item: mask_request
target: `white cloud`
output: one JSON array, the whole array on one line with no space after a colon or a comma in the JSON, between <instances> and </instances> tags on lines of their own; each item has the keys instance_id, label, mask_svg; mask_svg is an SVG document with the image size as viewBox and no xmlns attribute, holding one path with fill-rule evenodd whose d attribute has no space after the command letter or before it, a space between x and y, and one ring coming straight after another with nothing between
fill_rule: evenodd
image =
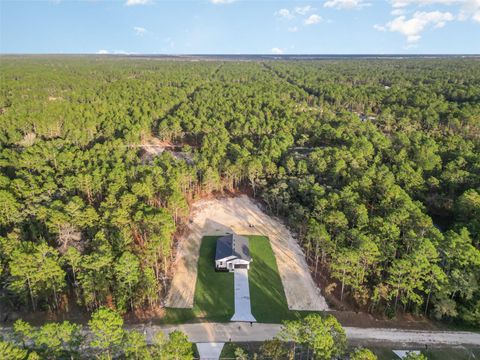
<instances>
[{"instance_id":1,"label":"white cloud","mask_svg":"<svg viewBox=\"0 0 480 360\"><path fill-rule=\"evenodd\" d=\"M307 6L299 7L295 7L294 12L301 15L305 15L310 12L314 10L310 5L305 5Z\"/></svg>"},{"instance_id":2,"label":"white cloud","mask_svg":"<svg viewBox=\"0 0 480 360\"><path fill-rule=\"evenodd\" d=\"M384 25L374 25L374 29L382 31L398 32L407 37L407 42L410 44L417 42L421 38L421 34L427 27L431 26L435 28L442 28L446 23L455 19L455 17L449 12L431 11L433 12L415 12L409 20L403 15L396 18Z\"/></svg>"},{"instance_id":3,"label":"white cloud","mask_svg":"<svg viewBox=\"0 0 480 360\"><path fill-rule=\"evenodd\" d=\"M125 4L125 6L145 5L151 3L151 0L127 0Z\"/></svg>"},{"instance_id":4,"label":"white cloud","mask_svg":"<svg viewBox=\"0 0 480 360\"><path fill-rule=\"evenodd\" d=\"M115 50L114 49L113 54L120 55L129 55L133 54L133 53L125 51L126 50Z\"/></svg>"},{"instance_id":5,"label":"white cloud","mask_svg":"<svg viewBox=\"0 0 480 360\"><path fill-rule=\"evenodd\" d=\"M276 47L275 47L271 49L271 52L274 54L283 54L284 52L284 50L280 48Z\"/></svg>"},{"instance_id":6,"label":"white cloud","mask_svg":"<svg viewBox=\"0 0 480 360\"><path fill-rule=\"evenodd\" d=\"M209 1L213 4L229 4L234 2L236 0L211 0Z\"/></svg>"},{"instance_id":7,"label":"white cloud","mask_svg":"<svg viewBox=\"0 0 480 360\"><path fill-rule=\"evenodd\" d=\"M135 53L124 51L126 50L117 50L111 51L104 49L97 51L97 54L102 55L112 54L115 55L130 55Z\"/></svg>"},{"instance_id":8,"label":"white cloud","mask_svg":"<svg viewBox=\"0 0 480 360\"><path fill-rule=\"evenodd\" d=\"M396 9L404 9L410 6L415 7L421 7L437 5L446 6L460 6L460 11L456 19L463 21L464 20L471 19L475 21L480 22L480 0L391 0L391 5Z\"/></svg>"},{"instance_id":9,"label":"white cloud","mask_svg":"<svg viewBox=\"0 0 480 360\"><path fill-rule=\"evenodd\" d=\"M469 0L391 0L391 3L394 8L403 8L411 5L414 6L418 6L439 5L449 5L461 3L465 3L467 1L471 1ZM478 0L474 0L472 1L476 1Z\"/></svg>"},{"instance_id":10,"label":"white cloud","mask_svg":"<svg viewBox=\"0 0 480 360\"><path fill-rule=\"evenodd\" d=\"M324 7L330 8L343 9L359 9L363 7L370 6L371 4L366 2L363 0L329 0L324 3Z\"/></svg>"},{"instance_id":11,"label":"white cloud","mask_svg":"<svg viewBox=\"0 0 480 360\"><path fill-rule=\"evenodd\" d=\"M147 29L142 27L134 26L136 27L133 27L134 30L137 35L142 36L147 33Z\"/></svg>"},{"instance_id":12,"label":"white cloud","mask_svg":"<svg viewBox=\"0 0 480 360\"><path fill-rule=\"evenodd\" d=\"M394 16L398 16L403 15L406 13L406 10L402 8L397 8L393 10L392 10L390 14Z\"/></svg>"},{"instance_id":13,"label":"white cloud","mask_svg":"<svg viewBox=\"0 0 480 360\"><path fill-rule=\"evenodd\" d=\"M292 19L293 18L297 15L303 16L315 10L311 5L306 5L304 6L300 6L296 7L291 10L287 9L288 8L283 8L275 12L275 15L281 17L288 19Z\"/></svg>"},{"instance_id":14,"label":"white cloud","mask_svg":"<svg viewBox=\"0 0 480 360\"><path fill-rule=\"evenodd\" d=\"M294 16L288 9L284 8L283 8L279 10L274 14L280 17L288 19L292 19Z\"/></svg>"},{"instance_id":15,"label":"white cloud","mask_svg":"<svg viewBox=\"0 0 480 360\"><path fill-rule=\"evenodd\" d=\"M324 20L320 15L316 14L312 14L308 16L308 14L316 10L315 8L310 5L306 5L304 6L299 6L292 9L283 8L275 12L274 15L282 18L290 20L294 18L299 21L295 21L299 23L303 21L303 24L310 25L318 23ZM293 26L288 28L288 32L296 32L299 30L297 26Z\"/></svg>"},{"instance_id":16,"label":"white cloud","mask_svg":"<svg viewBox=\"0 0 480 360\"><path fill-rule=\"evenodd\" d=\"M322 17L316 14L313 14L308 17L308 18L304 20L304 24L307 25L317 24L318 23L323 20Z\"/></svg>"},{"instance_id":17,"label":"white cloud","mask_svg":"<svg viewBox=\"0 0 480 360\"><path fill-rule=\"evenodd\" d=\"M480 0L466 0L463 4L461 11L459 15L459 19L466 18L470 18L476 22L480 22Z\"/></svg>"}]
</instances>

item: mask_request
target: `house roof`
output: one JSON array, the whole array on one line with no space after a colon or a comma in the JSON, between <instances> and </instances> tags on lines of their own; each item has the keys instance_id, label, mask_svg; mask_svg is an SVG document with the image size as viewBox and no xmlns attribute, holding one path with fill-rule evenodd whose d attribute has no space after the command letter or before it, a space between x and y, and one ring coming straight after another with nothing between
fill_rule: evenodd
<instances>
[{"instance_id":1,"label":"house roof","mask_svg":"<svg viewBox=\"0 0 480 360\"><path fill-rule=\"evenodd\" d=\"M218 260L233 256L239 259L247 261L251 261L249 249L249 242L248 238L238 235L234 234L231 234L221 237L217 240L216 250L216 254L215 259Z\"/></svg>"}]
</instances>

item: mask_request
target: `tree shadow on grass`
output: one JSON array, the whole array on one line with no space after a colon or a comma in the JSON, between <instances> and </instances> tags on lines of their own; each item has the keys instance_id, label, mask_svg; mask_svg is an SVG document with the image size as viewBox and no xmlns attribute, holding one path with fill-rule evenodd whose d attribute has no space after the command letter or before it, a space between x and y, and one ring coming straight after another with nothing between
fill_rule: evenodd
<instances>
[{"instance_id":1,"label":"tree shadow on grass","mask_svg":"<svg viewBox=\"0 0 480 360\"><path fill-rule=\"evenodd\" d=\"M228 272L216 272L214 264L216 247L217 236L205 236L202 240L198 265L198 271L193 310L198 317L216 321L228 321L233 316L234 310L234 281L233 274Z\"/></svg>"},{"instance_id":2,"label":"tree shadow on grass","mask_svg":"<svg viewBox=\"0 0 480 360\"><path fill-rule=\"evenodd\" d=\"M217 236L206 236L202 238L199 257L193 308L189 309L179 308L167 308L166 313L163 319L163 323L180 323L191 322L197 320L204 320L220 322L228 322L233 315L234 311L234 282L233 273L225 272L216 272L214 266Z\"/></svg>"}]
</instances>

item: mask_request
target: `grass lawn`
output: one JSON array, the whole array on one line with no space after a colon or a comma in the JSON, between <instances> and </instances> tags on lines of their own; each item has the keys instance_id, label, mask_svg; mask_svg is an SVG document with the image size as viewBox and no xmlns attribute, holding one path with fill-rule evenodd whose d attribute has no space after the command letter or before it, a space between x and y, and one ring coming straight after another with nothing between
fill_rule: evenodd
<instances>
[{"instance_id":1,"label":"grass lawn","mask_svg":"<svg viewBox=\"0 0 480 360\"><path fill-rule=\"evenodd\" d=\"M278 269L275 256L271 247L269 239L263 236L249 236L249 243L250 251L253 261L250 266L249 275L250 296L251 300L252 313L258 322L269 323L280 323L284 320L291 320L300 318L311 313L307 311L289 311L288 305Z\"/></svg>"},{"instance_id":2,"label":"grass lawn","mask_svg":"<svg viewBox=\"0 0 480 360\"><path fill-rule=\"evenodd\" d=\"M221 322L228 322L234 313L234 280L233 273L215 271L214 264L217 237L209 236L202 239L198 264L198 273L194 297L194 305L192 309L179 309L167 308L165 316L162 322L169 323L183 323L197 319Z\"/></svg>"},{"instance_id":3,"label":"grass lawn","mask_svg":"<svg viewBox=\"0 0 480 360\"><path fill-rule=\"evenodd\" d=\"M480 348L468 348L459 346L461 347L442 348L444 347L432 348L420 351L430 360L471 360L478 359L480 355ZM252 358L254 353L260 353L260 348L263 343L259 342L238 343L234 342L226 342L223 348L219 359L235 359L235 349L239 347L243 348ZM373 351L378 358L378 360L399 360L398 356L394 354L390 347L364 346ZM346 354L354 351L356 347L347 347ZM299 359L301 352L297 352L296 358ZM402 348L400 345L398 349ZM419 347L417 350L421 350Z\"/></svg>"},{"instance_id":4,"label":"grass lawn","mask_svg":"<svg viewBox=\"0 0 480 360\"><path fill-rule=\"evenodd\" d=\"M221 359L235 359L235 349L240 346L235 343L229 342L228 342L226 343L225 343L220 356Z\"/></svg>"},{"instance_id":5,"label":"grass lawn","mask_svg":"<svg viewBox=\"0 0 480 360\"><path fill-rule=\"evenodd\" d=\"M258 322L266 322L275 323L282 319L290 318L290 313L279 273L275 257L268 238L263 236L249 236L249 243L250 251L253 261L250 266L249 275L249 280L251 303L252 313Z\"/></svg>"},{"instance_id":6,"label":"grass lawn","mask_svg":"<svg viewBox=\"0 0 480 360\"><path fill-rule=\"evenodd\" d=\"M242 348L249 355L249 359L252 358L254 353L259 353L259 349L263 342L226 342L221 352L220 359L228 359L232 360L236 359L235 352L236 348Z\"/></svg>"},{"instance_id":7,"label":"grass lawn","mask_svg":"<svg viewBox=\"0 0 480 360\"><path fill-rule=\"evenodd\" d=\"M234 313L234 278L233 273L223 272L215 272L214 263L217 237L210 236L202 238L198 267L198 274L194 298L194 307L190 309L179 309L167 308L162 323L168 323L172 324L189 322L197 320L204 320L222 322L228 322ZM280 323L284 320L298 319L312 312L289 311L288 306L275 257L268 238L263 236L248 236L251 255L253 259L249 272L249 282L252 312L258 322L269 323Z\"/></svg>"},{"instance_id":8,"label":"grass lawn","mask_svg":"<svg viewBox=\"0 0 480 360\"><path fill-rule=\"evenodd\" d=\"M421 351L429 360L464 360L477 359L480 354L480 348L468 348L462 347L440 348L430 348L427 350L416 347L416 349ZM399 360L399 357L392 352L391 348L370 346L365 346L376 354L379 360ZM397 349L403 349L400 345ZM414 345L411 349L415 349Z\"/></svg>"}]
</instances>

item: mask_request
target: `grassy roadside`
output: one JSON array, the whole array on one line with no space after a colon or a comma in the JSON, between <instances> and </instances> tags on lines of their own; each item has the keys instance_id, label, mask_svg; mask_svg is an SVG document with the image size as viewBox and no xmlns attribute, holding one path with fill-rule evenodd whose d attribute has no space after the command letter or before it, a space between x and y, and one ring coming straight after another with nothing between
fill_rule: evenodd
<instances>
[{"instance_id":1,"label":"grassy roadside","mask_svg":"<svg viewBox=\"0 0 480 360\"><path fill-rule=\"evenodd\" d=\"M414 347L407 348L407 350L415 349L419 350L423 354L430 360L467 360L478 359L480 355L480 348L471 348L459 346L455 347L443 347L429 348L428 350L422 349L418 345L417 347L413 346ZM378 360L397 360L400 358L394 354L391 347L365 346L373 351L378 358ZM395 349L403 349L402 345L394 348Z\"/></svg>"},{"instance_id":2,"label":"grassy roadside","mask_svg":"<svg viewBox=\"0 0 480 360\"><path fill-rule=\"evenodd\" d=\"M437 347L426 350L416 347L416 349L421 351L429 360L472 360L480 358L480 348L472 348L459 346L457 347ZM220 359L235 359L234 353L236 348L240 347L246 351L251 358L254 353L259 353L262 342L231 342L225 344L221 354ZM365 347L373 351L378 358L378 360L399 360L399 357L392 352L392 347L386 346L372 346L366 345ZM357 348L349 345L345 353L350 353ZM301 357L300 347L297 350L297 360ZM399 346L393 349L401 349L405 347ZM405 349L410 350L415 349L415 346Z\"/></svg>"}]
</instances>

